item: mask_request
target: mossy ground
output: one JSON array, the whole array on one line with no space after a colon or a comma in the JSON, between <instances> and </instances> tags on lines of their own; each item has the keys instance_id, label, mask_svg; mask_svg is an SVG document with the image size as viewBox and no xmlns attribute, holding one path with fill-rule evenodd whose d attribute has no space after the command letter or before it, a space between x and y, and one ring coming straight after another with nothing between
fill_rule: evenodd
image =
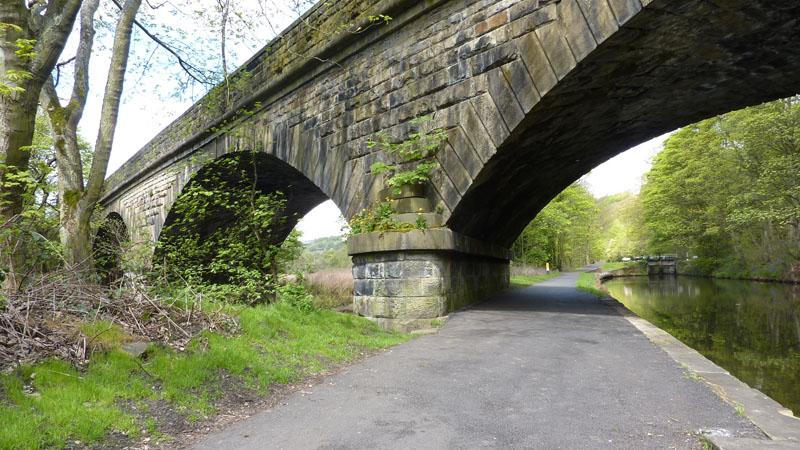
<instances>
[{"instance_id":1,"label":"mossy ground","mask_svg":"<svg viewBox=\"0 0 800 450\"><path fill-rule=\"evenodd\" d=\"M225 395L225 388L240 388L266 394L271 384L289 383L359 358L368 350L384 348L408 340L409 336L385 332L366 319L325 310L303 312L287 304L248 307L237 314L240 331L232 336L209 332L197 336L183 352L153 345L139 359L113 348L95 354L84 369L79 370L63 362L52 360L36 365L19 367L9 374L0 375L0 449L64 448L94 442L101 446L113 434L135 439L147 436L154 441L170 439L161 433L159 418L147 416L148 407L155 402L168 405L189 422L203 420L216 412L215 401ZM109 325L100 323L82 326L102 328Z\"/></svg>"}]
</instances>

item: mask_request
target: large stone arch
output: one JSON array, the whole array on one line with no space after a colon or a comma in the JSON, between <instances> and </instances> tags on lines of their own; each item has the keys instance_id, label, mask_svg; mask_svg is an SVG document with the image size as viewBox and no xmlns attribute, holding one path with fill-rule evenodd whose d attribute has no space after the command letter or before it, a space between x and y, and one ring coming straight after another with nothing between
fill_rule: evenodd
<instances>
[{"instance_id":1,"label":"large stone arch","mask_svg":"<svg viewBox=\"0 0 800 450\"><path fill-rule=\"evenodd\" d=\"M445 173L458 189L450 194L456 204L447 222L453 230L500 246L509 246L540 209L561 190L599 164L622 151L655 136L705 118L800 92L800 4L790 1L707 2L696 0L622 0L598 1L564 0L545 6L539 13L552 20L530 33L504 43L477 64L497 64L481 83L487 89L442 122L451 127L451 147L441 160Z\"/></svg>"},{"instance_id":2,"label":"large stone arch","mask_svg":"<svg viewBox=\"0 0 800 450\"><path fill-rule=\"evenodd\" d=\"M330 178L320 167L307 164L313 160L325 160L327 155L318 155L326 149L310 143L314 136L308 136L308 140L300 140L286 134L286 128L279 124L270 128L270 134L257 141L251 136L254 131L251 123L244 122L206 142L202 147L194 149L164 163L158 171L149 174L139 183L120 193L107 204L104 211L119 214L129 226L132 236L138 240L157 241L165 225L170 221L172 206L189 183L200 173L215 162L238 155L254 153L260 182L264 191L280 191L287 195L289 211L292 217L301 218L318 204L330 198L341 209L340 205L350 203L335 186L347 178L345 169L336 177ZM287 230L281 230L281 241L294 226L296 218Z\"/></svg>"}]
</instances>

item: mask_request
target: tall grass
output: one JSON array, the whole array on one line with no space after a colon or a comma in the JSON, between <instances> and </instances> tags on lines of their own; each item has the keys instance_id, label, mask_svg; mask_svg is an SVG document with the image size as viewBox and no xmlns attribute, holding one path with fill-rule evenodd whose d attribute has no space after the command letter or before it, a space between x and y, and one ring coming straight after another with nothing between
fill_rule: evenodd
<instances>
[{"instance_id":1,"label":"tall grass","mask_svg":"<svg viewBox=\"0 0 800 450\"><path fill-rule=\"evenodd\" d=\"M309 293L313 295L317 306L321 308L343 310L348 308L352 308L353 298L353 278L351 268L331 268L308 274L305 277Z\"/></svg>"},{"instance_id":2,"label":"tall grass","mask_svg":"<svg viewBox=\"0 0 800 450\"><path fill-rule=\"evenodd\" d=\"M598 279L595 273L581 273L578 278L576 282L576 287L580 290L591 293L599 297L603 297L606 293L600 289Z\"/></svg>"}]
</instances>

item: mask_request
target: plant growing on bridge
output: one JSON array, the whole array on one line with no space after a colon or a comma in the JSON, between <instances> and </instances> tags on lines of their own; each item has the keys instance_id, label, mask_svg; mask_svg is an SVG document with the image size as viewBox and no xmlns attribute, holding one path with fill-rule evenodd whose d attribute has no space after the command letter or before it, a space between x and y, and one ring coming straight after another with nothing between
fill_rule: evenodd
<instances>
[{"instance_id":1,"label":"plant growing on bridge","mask_svg":"<svg viewBox=\"0 0 800 450\"><path fill-rule=\"evenodd\" d=\"M360 213L349 222L350 226L350 234L357 234L378 231L391 231L400 228L400 224L396 221L392 219L392 215L396 212L392 204L394 200L388 199L384 202L378 201L371 207L362 209Z\"/></svg>"},{"instance_id":2,"label":"plant growing on bridge","mask_svg":"<svg viewBox=\"0 0 800 450\"><path fill-rule=\"evenodd\" d=\"M349 235L373 232L385 232L390 231L405 232L417 229L425 229L429 228L427 221L423 216L421 211L417 213L417 219L413 222L401 222L392 218L396 213L394 206L394 200L386 197L385 201L379 201L367 208L362 209L360 213L349 222L350 228Z\"/></svg>"},{"instance_id":3,"label":"plant growing on bridge","mask_svg":"<svg viewBox=\"0 0 800 450\"><path fill-rule=\"evenodd\" d=\"M397 138L386 133L380 133L376 135L377 140L369 139L368 144L369 149L377 148L394 158L402 160L396 164L387 164L383 162L374 163L370 167L370 172L375 175L387 174L386 185L396 189L407 184L422 184L430 179L431 172L438 164L434 159L436 153L440 146L448 137L442 128L436 128L428 132L421 131L410 134L408 139L398 142ZM411 121L412 124L421 126L433 120L430 116L422 116ZM401 170L401 164L411 164L411 168L407 170Z\"/></svg>"}]
</instances>

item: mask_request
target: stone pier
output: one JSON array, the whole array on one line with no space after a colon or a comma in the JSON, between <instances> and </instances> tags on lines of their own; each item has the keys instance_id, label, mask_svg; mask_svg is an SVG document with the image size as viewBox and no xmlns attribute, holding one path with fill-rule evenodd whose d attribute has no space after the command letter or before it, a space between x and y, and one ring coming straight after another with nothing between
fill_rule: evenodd
<instances>
[{"instance_id":1,"label":"stone pier","mask_svg":"<svg viewBox=\"0 0 800 450\"><path fill-rule=\"evenodd\" d=\"M378 232L355 235L348 240L348 252L353 258L354 292L354 309L356 313L374 320L385 329L404 332L431 327L432 323L453 312L509 287L511 251L473 239L444 228L402 232Z\"/></svg>"}]
</instances>

